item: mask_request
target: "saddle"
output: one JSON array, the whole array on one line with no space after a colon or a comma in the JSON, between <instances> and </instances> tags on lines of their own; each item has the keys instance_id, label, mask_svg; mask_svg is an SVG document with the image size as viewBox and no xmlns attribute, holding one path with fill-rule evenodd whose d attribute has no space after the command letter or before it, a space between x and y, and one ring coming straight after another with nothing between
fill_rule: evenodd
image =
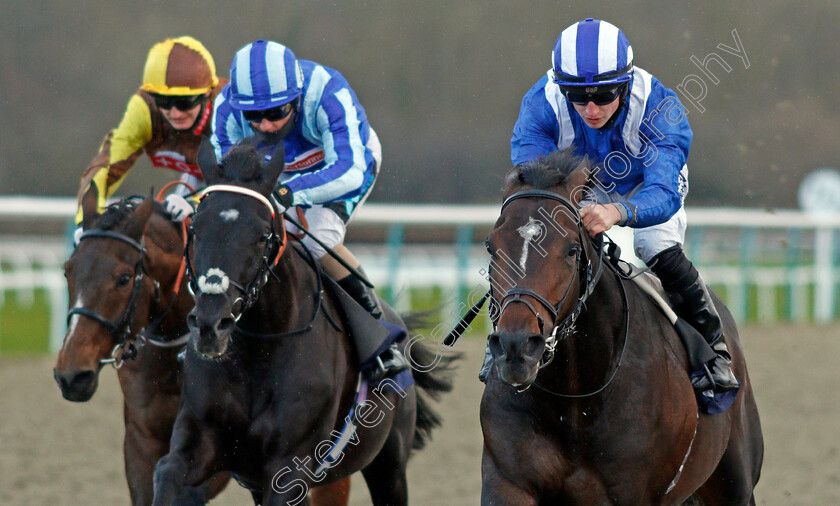
<instances>
[{"instance_id":1,"label":"saddle","mask_svg":"<svg viewBox=\"0 0 840 506\"><path fill-rule=\"evenodd\" d=\"M679 318L671 304L669 295L663 288L660 280L646 269L642 269L620 259L621 251L620 247L603 233L596 241L597 246L603 249L604 258L621 277L635 282L638 287L642 289L662 312L675 328L685 348L689 363L689 374L703 369L704 365L715 358L716 354L712 348L698 331L683 319Z\"/></svg>"},{"instance_id":2,"label":"saddle","mask_svg":"<svg viewBox=\"0 0 840 506\"><path fill-rule=\"evenodd\" d=\"M605 241L602 246L606 249L605 258L620 275L626 279L632 280L655 304L672 324L676 330L684 346L688 360L688 374L691 378L704 373L705 365L715 358L716 353L701 334L692 326L676 314L670 300L670 296L663 288L659 279L649 271L620 260L620 248L612 241ZM703 392L695 390L695 396L700 407L703 411L712 414L723 412L734 402L737 389L725 392L715 392L710 390Z\"/></svg>"},{"instance_id":3,"label":"saddle","mask_svg":"<svg viewBox=\"0 0 840 506\"><path fill-rule=\"evenodd\" d=\"M700 370L707 363L715 358L715 352L700 333L684 320L677 316L670 302L669 296L662 286L660 281L656 276L633 265L628 265L629 276L636 285L644 291L674 326L685 348L688 357L690 372Z\"/></svg>"},{"instance_id":4,"label":"saddle","mask_svg":"<svg viewBox=\"0 0 840 506\"><path fill-rule=\"evenodd\" d=\"M334 295L338 301L343 318L354 344L360 371L364 371L376 364L376 358L383 354L393 343L402 341L407 335L406 331L399 323L385 320L389 317L389 311L384 311L382 321L375 318L357 302L333 279L321 269L321 274L326 291Z\"/></svg>"}]
</instances>

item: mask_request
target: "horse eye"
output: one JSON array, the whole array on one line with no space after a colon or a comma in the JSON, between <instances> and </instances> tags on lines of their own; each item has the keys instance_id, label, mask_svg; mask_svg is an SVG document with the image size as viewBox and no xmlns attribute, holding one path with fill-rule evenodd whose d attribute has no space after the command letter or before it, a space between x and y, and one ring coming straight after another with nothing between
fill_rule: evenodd
<instances>
[{"instance_id":1,"label":"horse eye","mask_svg":"<svg viewBox=\"0 0 840 506\"><path fill-rule=\"evenodd\" d=\"M122 287L128 285L132 277L128 274L123 274L118 277L117 282L117 286Z\"/></svg>"},{"instance_id":2,"label":"horse eye","mask_svg":"<svg viewBox=\"0 0 840 506\"><path fill-rule=\"evenodd\" d=\"M487 252L492 255L492 248L489 242L485 242L485 247Z\"/></svg>"},{"instance_id":3,"label":"horse eye","mask_svg":"<svg viewBox=\"0 0 840 506\"><path fill-rule=\"evenodd\" d=\"M570 249L567 255L570 257L574 257L577 256L580 250L579 246L575 245L570 248Z\"/></svg>"}]
</instances>

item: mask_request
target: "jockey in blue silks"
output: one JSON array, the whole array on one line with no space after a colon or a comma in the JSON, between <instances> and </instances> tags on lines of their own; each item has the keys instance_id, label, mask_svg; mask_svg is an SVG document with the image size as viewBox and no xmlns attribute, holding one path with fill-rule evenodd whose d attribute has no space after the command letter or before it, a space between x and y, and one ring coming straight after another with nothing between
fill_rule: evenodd
<instances>
[{"instance_id":1,"label":"jockey in blue silks","mask_svg":"<svg viewBox=\"0 0 840 506\"><path fill-rule=\"evenodd\" d=\"M588 155L594 175L593 202L580 210L584 226L592 237L616 225L633 227L635 252L660 279L664 288L676 302L676 313L695 327L713 347L717 357L709 364L710 375L692 376L692 382L698 391L735 389L739 384L731 370L731 358L723 338L721 321L703 280L682 249L687 221L683 203L688 190L688 171L686 163L692 138L685 112L676 94L645 70L633 67L633 51L624 33L610 23L589 18L569 26L558 36L552 54L552 68L525 94L511 140L511 160L516 165L571 146L577 155ZM481 375L490 371L488 362Z\"/></svg>"},{"instance_id":2,"label":"jockey in blue silks","mask_svg":"<svg viewBox=\"0 0 840 506\"><path fill-rule=\"evenodd\" d=\"M274 195L282 212L291 207L300 206L308 226L308 230L321 244L306 236L303 242L340 286L376 318L381 318L382 311L374 291L327 253L322 244L330 248L350 266L363 273L358 260L343 244L347 223L354 211L360 207L372 189L381 163L381 148L378 137L368 122L365 111L344 77L337 71L314 62L298 59L290 49L276 42L259 40L241 48L235 55L230 70L230 82L222 90L214 103L212 144L218 161L243 138L255 136L261 140L255 147L269 160L277 146L283 143L285 155L285 168L280 177ZM396 346L392 346L380 357L377 377L407 369L408 363ZM293 224L286 224L290 233L299 231Z\"/></svg>"}]
</instances>

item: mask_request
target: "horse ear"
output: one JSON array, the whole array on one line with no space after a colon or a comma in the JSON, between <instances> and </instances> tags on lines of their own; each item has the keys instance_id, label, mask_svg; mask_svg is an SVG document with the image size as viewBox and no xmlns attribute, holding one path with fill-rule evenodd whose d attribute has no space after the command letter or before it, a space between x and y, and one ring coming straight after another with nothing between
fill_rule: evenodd
<instances>
[{"instance_id":1,"label":"horse ear","mask_svg":"<svg viewBox=\"0 0 840 506\"><path fill-rule=\"evenodd\" d=\"M95 183L91 182L88 190L83 196L81 200L81 205L83 214L82 227L86 230L92 227L93 223L100 215L98 208L98 191Z\"/></svg>"},{"instance_id":2,"label":"horse ear","mask_svg":"<svg viewBox=\"0 0 840 506\"><path fill-rule=\"evenodd\" d=\"M212 145L207 137L203 137L197 155L197 162L202 173L206 184L209 186L217 183L222 177L222 172L216 160L214 149Z\"/></svg>"},{"instance_id":3,"label":"horse ear","mask_svg":"<svg viewBox=\"0 0 840 506\"><path fill-rule=\"evenodd\" d=\"M261 142L261 138L259 136L255 135L251 135L251 136L245 138L241 140L239 144L244 145L248 145L254 147L256 150L256 146Z\"/></svg>"},{"instance_id":4,"label":"horse ear","mask_svg":"<svg viewBox=\"0 0 840 506\"><path fill-rule=\"evenodd\" d=\"M592 173L588 156L584 156L581 162L575 170L571 172L567 180L566 187L570 189L570 197L575 205L579 205L581 200L586 200L586 197L591 193L592 179L591 180Z\"/></svg>"},{"instance_id":5,"label":"horse ear","mask_svg":"<svg viewBox=\"0 0 840 506\"><path fill-rule=\"evenodd\" d=\"M126 235L138 241L140 240L144 232L146 225L154 210L154 199L150 197L144 200L132 213L130 219L126 221L126 226L124 232Z\"/></svg>"},{"instance_id":6,"label":"horse ear","mask_svg":"<svg viewBox=\"0 0 840 506\"><path fill-rule=\"evenodd\" d=\"M264 168L263 170L264 178L260 186L261 193L268 195L274 188L280 175L284 169L285 163L285 152L283 143L281 141L277 146L271 158Z\"/></svg>"}]
</instances>

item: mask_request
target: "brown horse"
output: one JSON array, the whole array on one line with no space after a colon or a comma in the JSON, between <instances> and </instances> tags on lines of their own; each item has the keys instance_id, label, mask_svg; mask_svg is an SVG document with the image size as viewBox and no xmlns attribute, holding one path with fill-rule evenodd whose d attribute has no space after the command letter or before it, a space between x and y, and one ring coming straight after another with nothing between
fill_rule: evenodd
<instances>
[{"instance_id":1,"label":"brown horse","mask_svg":"<svg viewBox=\"0 0 840 506\"><path fill-rule=\"evenodd\" d=\"M112 205L101 217L97 211L95 192L90 191L83 202L85 234L65 266L71 305L68 330L53 373L65 399L77 402L88 401L96 391L99 373L103 365L114 362L124 397L124 415L125 429L124 450L125 468L132 504L151 504L153 495L152 477L155 464L168 450L183 381L182 366L177 357L187 335L186 316L195 304L182 275L184 230L168 219L161 206L148 199L130 198ZM202 504L219 493L228 482L229 473L218 473L201 486L181 492L180 503ZM313 499L318 505L333 506L346 505L349 493L349 479L330 488L313 489Z\"/></svg>"},{"instance_id":2,"label":"brown horse","mask_svg":"<svg viewBox=\"0 0 840 506\"><path fill-rule=\"evenodd\" d=\"M515 169L507 176L504 205L486 244L492 257L490 273L496 328L489 341L494 363L481 403L481 423L484 436L482 467L482 504L550 505L561 504L675 504L698 500L707 505L756 504L752 492L758 480L763 456L763 443L758 414L735 324L726 307L716 298L733 360L733 369L742 386L732 407L722 414L710 415L700 411L687 372L687 354L673 326L643 291L610 265L598 243L583 229L578 211L582 190L590 183L586 163L566 152L560 152Z\"/></svg>"}]
</instances>

